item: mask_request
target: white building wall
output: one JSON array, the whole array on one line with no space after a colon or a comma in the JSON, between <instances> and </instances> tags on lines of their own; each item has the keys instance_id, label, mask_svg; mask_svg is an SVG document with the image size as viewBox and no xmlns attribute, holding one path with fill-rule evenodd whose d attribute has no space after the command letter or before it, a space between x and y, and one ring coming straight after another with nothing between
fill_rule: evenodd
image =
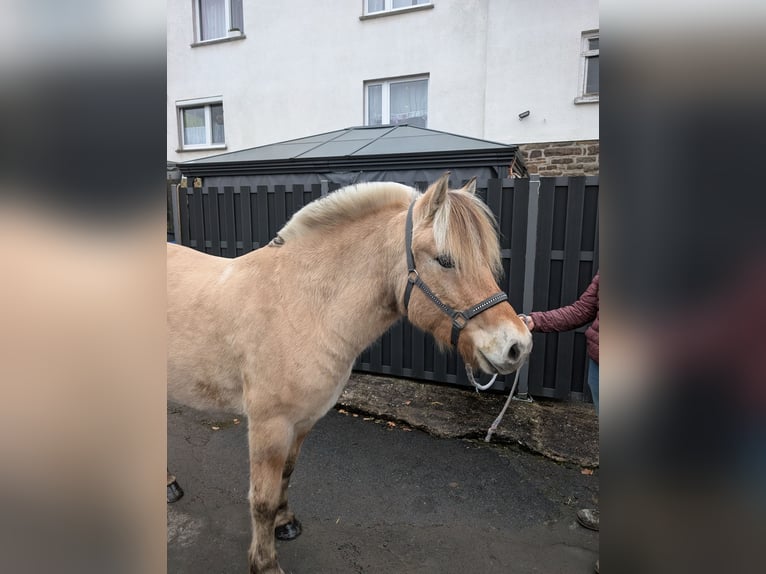
<instances>
[{"instance_id":1,"label":"white building wall","mask_svg":"<svg viewBox=\"0 0 766 574\"><path fill-rule=\"evenodd\" d=\"M581 42L582 32L599 29L598 0L491 0L489 9L487 76L487 96L484 132L485 139L515 144L575 140L599 139L599 103L574 104L582 79ZM530 115L520 121L518 114L528 110Z\"/></svg>"},{"instance_id":2,"label":"white building wall","mask_svg":"<svg viewBox=\"0 0 766 574\"><path fill-rule=\"evenodd\" d=\"M360 21L363 10L363 0L334 0L330 2L244 0L245 39L193 48L193 0L168 0L168 160L181 161L364 124L364 81L429 73L428 128L509 143L598 138L598 104L574 106L579 70L580 32L599 27L596 0L433 0L434 8ZM223 96L227 150L179 151L177 100ZM531 117L519 122L517 113L530 108Z\"/></svg>"}]
</instances>

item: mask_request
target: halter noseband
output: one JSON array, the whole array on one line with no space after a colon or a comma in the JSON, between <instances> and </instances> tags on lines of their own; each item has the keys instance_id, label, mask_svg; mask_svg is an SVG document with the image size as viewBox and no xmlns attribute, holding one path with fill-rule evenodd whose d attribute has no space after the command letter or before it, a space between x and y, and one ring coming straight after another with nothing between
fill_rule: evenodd
<instances>
[{"instance_id":1,"label":"halter noseband","mask_svg":"<svg viewBox=\"0 0 766 574\"><path fill-rule=\"evenodd\" d=\"M503 292L499 292L487 298L479 303L464 311L457 311L440 300L420 277L416 269L412 247L413 217L413 209L415 201L413 200L409 207L406 221L405 234L405 245L408 269L408 278L404 296L404 307L407 312L413 286L418 286L439 308L452 319L451 344L456 347L461 332L471 318L504 301L509 297Z\"/></svg>"}]
</instances>

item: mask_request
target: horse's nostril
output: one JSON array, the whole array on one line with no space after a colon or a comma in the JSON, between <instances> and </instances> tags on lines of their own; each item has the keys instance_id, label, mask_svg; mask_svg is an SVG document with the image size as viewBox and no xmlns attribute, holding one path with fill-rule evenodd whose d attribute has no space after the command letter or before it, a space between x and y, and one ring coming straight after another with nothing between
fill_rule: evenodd
<instances>
[{"instance_id":1,"label":"horse's nostril","mask_svg":"<svg viewBox=\"0 0 766 574\"><path fill-rule=\"evenodd\" d=\"M515 343L513 344L512 344L508 352L508 355L510 359L514 361L518 360L519 357L521 352L519 344Z\"/></svg>"}]
</instances>

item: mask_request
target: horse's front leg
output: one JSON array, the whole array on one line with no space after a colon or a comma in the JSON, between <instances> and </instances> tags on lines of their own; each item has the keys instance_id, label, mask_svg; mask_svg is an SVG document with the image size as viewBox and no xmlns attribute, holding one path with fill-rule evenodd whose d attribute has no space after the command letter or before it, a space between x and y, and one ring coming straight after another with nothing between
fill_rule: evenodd
<instances>
[{"instance_id":1,"label":"horse's front leg","mask_svg":"<svg viewBox=\"0 0 766 574\"><path fill-rule=\"evenodd\" d=\"M275 534L277 539L282 540L292 540L296 538L301 534L302 528L301 524L295 517L293 511L289 508L288 501L288 492L289 482L295 466L303 441L308 433L305 432L296 436L291 448L282 474L281 493L276 520L276 525Z\"/></svg>"},{"instance_id":2,"label":"horse's front leg","mask_svg":"<svg viewBox=\"0 0 766 574\"><path fill-rule=\"evenodd\" d=\"M250 419L249 427L250 465L250 490L249 494L252 528L252 540L249 553L250 574L285 574L278 564L275 543L275 524L281 496L281 488L283 472L293 443L293 429L291 425L279 419L264 422Z\"/></svg>"}]
</instances>

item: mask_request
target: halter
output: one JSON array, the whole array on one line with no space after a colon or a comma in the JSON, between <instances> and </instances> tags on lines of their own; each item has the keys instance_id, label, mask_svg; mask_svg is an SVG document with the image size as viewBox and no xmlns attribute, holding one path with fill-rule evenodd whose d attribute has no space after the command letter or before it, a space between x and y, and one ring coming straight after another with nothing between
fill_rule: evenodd
<instances>
[{"instance_id":1,"label":"halter","mask_svg":"<svg viewBox=\"0 0 766 574\"><path fill-rule=\"evenodd\" d=\"M408 278L404 296L404 307L407 312L413 286L417 286L442 311L452 319L451 344L456 347L461 332L470 319L496 305L508 299L505 292L499 292L485 299L479 303L464 311L457 311L439 299L422 280L417 272L412 251L413 214L414 200L410 204L406 220L405 235L406 253L408 269Z\"/></svg>"}]
</instances>

